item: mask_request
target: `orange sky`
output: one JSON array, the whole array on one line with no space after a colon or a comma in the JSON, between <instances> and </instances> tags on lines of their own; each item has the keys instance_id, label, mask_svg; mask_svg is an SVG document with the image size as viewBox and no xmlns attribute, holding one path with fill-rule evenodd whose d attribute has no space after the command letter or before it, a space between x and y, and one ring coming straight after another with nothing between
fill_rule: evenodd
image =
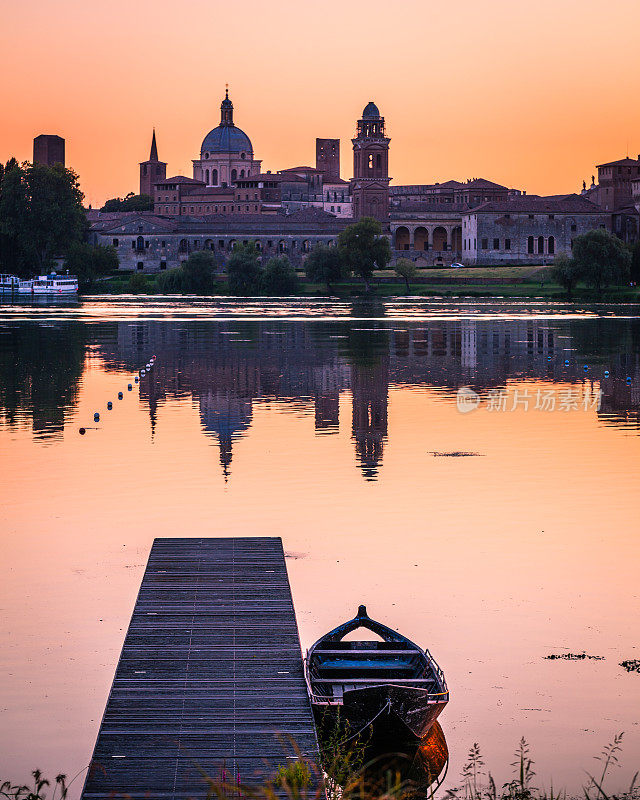
<instances>
[{"instance_id":1,"label":"orange sky","mask_svg":"<svg viewBox=\"0 0 640 800\"><path fill-rule=\"evenodd\" d=\"M156 125L160 157L169 162L168 174L191 174L191 159L198 155L202 138L218 122L225 81L229 82L238 125L248 133L265 170L313 162L315 136L341 137L343 178L351 175L350 136L365 103L373 98L386 118L391 144L391 173L396 183L415 183L482 176L538 194L578 190L600 161L640 154L640 3L636 0L458 0L457 4L406 0L361 0L312 2L305 0L244 0L243 4L202 0L110 0L109 4L74 0L27 0L4 5L0 38L0 157L31 158L33 135L56 132L67 139L67 163L78 171L88 201L99 205L107 197L138 189L138 162L147 157L152 126Z\"/></svg>"}]
</instances>

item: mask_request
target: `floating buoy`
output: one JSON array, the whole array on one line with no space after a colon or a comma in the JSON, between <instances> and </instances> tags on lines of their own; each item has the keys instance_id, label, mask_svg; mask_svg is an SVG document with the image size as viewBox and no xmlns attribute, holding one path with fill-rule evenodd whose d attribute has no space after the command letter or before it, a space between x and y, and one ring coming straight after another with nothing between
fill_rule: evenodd
<instances>
[{"instance_id":1,"label":"floating buoy","mask_svg":"<svg viewBox=\"0 0 640 800\"><path fill-rule=\"evenodd\" d=\"M584 365L583 369L585 372L588 371L588 365Z\"/></svg>"},{"instance_id":2,"label":"floating buoy","mask_svg":"<svg viewBox=\"0 0 640 800\"><path fill-rule=\"evenodd\" d=\"M569 360L565 360L564 364L565 366L569 366Z\"/></svg>"},{"instance_id":3,"label":"floating buoy","mask_svg":"<svg viewBox=\"0 0 640 800\"><path fill-rule=\"evenodd\" d=\"M609 370L605 370L604 375L605 378L608 378L610 374Z\"/></svg>"},{"instance_id":4,"label":"floating buoy","mask_svg":"<svg viewBox=\"0 0 640 800\"><path fill-rule=\"evenodd\" d=\"M123 399L123 392L119 391L121 392L118 392L118 399L121 400Z\"/></svg>"},{"instance_id":5,"label":"floating buoy","mask_svg":"<svg viewBox=\"0 0 640 800\"><path fill-rule=\"evenodd\" d=\"M110 410L112 409L112 401L108 401L107 404L107 409Z\"/></svg>"},{"instance_id":6,"label":"floating buoy","mask_svg":"<svg viewBox=\"0 0 640 800\"><path fill-rule=\"evenodd\" d=\"M144 377L146 373L144 369L142 369L139 376Z\"/></svg>"},{"instance_id":7,"label":"floating buoy","mask_svg":"<svg viewBox=\"0 0 640 800\"><path fill-rule=\"evenodd\" d=\"M627 377L626 379L626 383L629 384L633 383L632 382L632 378L631 377Z\"/></svg>"},{"instance_id":8,"label":"floating buoy","mask_svg":"<svg viewBox=\"0 0 640 800\"><path fill-rule=\"evenodd\" d=\"M132 385L133 384L129 383L127 388L129 392L130 391L132 390Z\"/></svg>"},{"instance_id":9,"label":"floating buoy","mask_svg":"<svg viewBox=\"0 0 640 800\"><path fill-rule=\"evenodd\" d=\"M550 356L548 356L547 359L548 362L551 362L552 361L552 357Z\"/></svg>"},{"instance_id":10,"label":"floating buoy","mask_svg":"<svg viewBox=\"0 0 640 800\"><path fill-rule=\"evenodd\" d=\"M134 379L134 382L137 383L139 382L139 379L137 375Z\"/></svg>"},{"instance_id":11,"label":"floating buoy","mask_svg":"<svg viewBox=\"0 0 640 800\"><path fill-rule=\"evenodd\" d=\"M80 427L79 430L79 434L81 435L85 435L86 431L87 430L83 427Z\"/></svg>"},{"instance_id":12,"label":"floating buoy","mask_svg":"<svg viewBox=\"0 0 640 800\"><path fill-rule=\"evenodd\" d=\"M94 415L94 421L99 421L100 417L99 413L97 412L95 412Z\"/></svg>"}]
</instances>

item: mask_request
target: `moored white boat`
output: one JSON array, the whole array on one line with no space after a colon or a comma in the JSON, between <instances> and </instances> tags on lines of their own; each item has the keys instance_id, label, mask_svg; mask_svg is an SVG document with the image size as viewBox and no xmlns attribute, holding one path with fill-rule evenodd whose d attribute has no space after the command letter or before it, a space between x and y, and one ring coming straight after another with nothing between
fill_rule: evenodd
<instances>
[{"instance_id":1,"label":"moored white boat","mask_svg":"<svg viewBox=\"0 0 640 800\"><path fill-rule=\"evenodd\" d=\"M78 291L78 280L76 276L70 275L59 275L55 273L50 274L25 281L19 281L18 291L20 294L43 295L55 295L76 294Z\"/></svg>"},{"instance_id":2,"label":"moored white boat","mask_svg":"<svg viewBox=\"0 0 640 800\"><path fill-rule=\"evenodd\" d=\"M0 274L0 291L4 291L17 292L19 286L20 280L17 276L8 274Z\"/></svg>"}]
</instances>

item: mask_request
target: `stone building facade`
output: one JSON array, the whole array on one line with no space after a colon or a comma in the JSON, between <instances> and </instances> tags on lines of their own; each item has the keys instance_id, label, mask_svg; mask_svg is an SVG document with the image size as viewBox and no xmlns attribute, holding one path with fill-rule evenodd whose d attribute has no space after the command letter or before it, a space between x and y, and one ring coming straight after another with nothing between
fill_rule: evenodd
<instances>
[{"instance_id":1,"label":"stone building facade","mask_svg":"<svg viewBox=\"0 0 640 800\"><path fill-rule=\"evenodd\" d=\"M596 228L610 228L611 215L604 212L587 199L574 194L560 197L528 197L502 202L490 202L469 210L462 217L462 259L465 264L527 263L538 264L551 263L558 253L570 254L574 238Z\"/></svg>"},{"instance_id":2,"label":"stone building facade","mask_svg":"<svg viewBox=\"0 0 640 800\"><path fill-rule=\"evenodd\" d=\"M462 256L462 216L468 209L467 205L448 202L440 203L406 203L400 206L392 206L390 210L390 224L392 248L395 257L405 257L415 261L418 266L429 266L449 263L460 260Z\"/></svg>"},{"instance_id":3,"label":"stone building facade","mask_svg":"<svg viewBox=\"0 0 640 800\"><path fill-rule=\"evenodd\" d=\"M286 254L295 266L299 266L317 243L336 247L339 234L348 223L318 209L305 209L291 214L235 214L194 217L166 217L150 213L113 213L91 212L90 241L95 244L114 246L118 255L121 270L153 273L177 267L193 252L206 250L218 255L220 268L237 245L253 241L265 259L278 255Z\"/></svg>"}]
</instances>

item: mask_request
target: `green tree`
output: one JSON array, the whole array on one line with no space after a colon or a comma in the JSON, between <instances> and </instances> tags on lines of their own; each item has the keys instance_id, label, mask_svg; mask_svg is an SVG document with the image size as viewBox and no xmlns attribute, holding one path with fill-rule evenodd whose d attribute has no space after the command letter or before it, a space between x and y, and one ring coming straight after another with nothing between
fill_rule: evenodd
<instances>
[{"instance_id":1,"label":"green tree","mask_svg":"<svg viewBox=\"0 0 640 800\"><path fill-rule=\"evenodd\" d=\"M572 254L578 271L585 282L601 293L603 289L613 284L618 285L629 281L631 261L631 254L622 241L603 228L598 228L579 236L574 240Z\"/></svg>"},{"instance_id":2,"label":"green tree","mask_svg":"<svg viewBox=\"0 0 640 800\"><path fill-rule=\"evenodd\" d=\"M146 275L141 272L135 272L131 274L128 283L128 291L135 294L149 293L149 282Z\"/></svg>"},{"instance_id":3,"label":"green tree","mask_svg":"<svg viewBox=\"0 0 640 800\"><path fill-rule=\"evenodd\" d=\"M232 294L240 296L246 296L258 294L260 288L261 268L259 262L259 253L253 241L245 245L238 245L227 261L227 268L229 289Z\"/></svg>"},{"instance_id":4,"label":"green tree","mask_svg":"<svg viewBox=\"0 0 640 800\"><path fill-rule=\"evenodd\" d=\"M23 277L30 277L32 273L29 263L30 259L26 247L28 243L23 233L23 226L28 214L28 206L26 190L24 182L24 168L12 157L0 171L0 270Z\"/></svg>"},{"instance_id":5,"label":"green tree","mask_svg":"<svg viewBox=\"0 0 640 800\"><path fill-rule=\"evenodd\" d=\"M409 281L415 277L417 273L417 269L414 262L406 258L398 258L394 265L394 269L397 275L405 280L407 294L410 294L410 285Z\"/></svg>"},{"instance_id":6,"label":"green tree","mask_svg":"<svg viewBox=\"0 0 640 800\"><path fill-rule=\"evenodd\" d=\"M631 259L630 276L632 281L637 284L640 280L640 240L631 248Z\"/></svg>"},{"instance_id":7,"label":"green tree","mask_svg":"<svg viewBox=\"0 0 640 800\"><path fill-rule=\"evenodd\" d=\"M581 274L575 259L570 257L564 253L560 253L555 257L553 266L551 270L551 276L553 280L564 288L567 294L567 298L571 301L573 292L581 278Z\"/></svg>"},{"instance_id":8,"label":"green tree","mask_svg":"<svg viewBox=\"0 0 640 800\"><path fill-rule=\"evenodd\" d=\"M80 291L89 291L94 288L97 279L117 270L119 266L117 251L111 246L92 245L84 242L74 242L69 248L66 255L64 264L66 269L72 274L78 277Z\"/></svg>"},{"instance_id":9,"label":"green tree","mask_svg":"<svg viewBox=\"0 0 640 800\"><path fill-rule=\"evenodd\" d=\"M14 165L4 172L0 189L0 233L5 237L4 246L10 250L15 249L17 254L13 261L21 270L21 275L34 269L43 272L50 267L53 258L65 254L73 243L82 241L87 225L86 216L82 206L83 196L78 183L78 177L73 171L58 164L51 166L26 164Z\"/></svg>"},{"instance_id":10,"label":"green tree","mask_svg":"<svg viewBox=\"0 0 640 800\"><path fill-rule=\"evenodd\" d=\"M296 293L298 289L298 279L296 273L287 256L272 257L267 263L262 273L260 282L262 293L269 295L276 296L291 295Z\"/></svg>"},{"instance_id":11,"label":"green tree","mask_svg":"<svg viewBox=\"0 0 640 800\"><path fill-rule=\"evenodd\" d=\"M345 273L344 266L339 250L335 247L318 244L311 251L304 263L305 271L309 281L315 283L322 283L326 284L327 292L330 293L332 284L342 279Z\"/></svg>"},{"instance_id":12,"label":"green tree","mask_svg":"<svg viewBox=\"0 0 640 800\"><path fill-rule=\"evenodd\" d=\"M192 252L183 264L181 268L183 273L182 286L183 291L204 295L213 293L215 285L216 259L214 255L210 250Z\"/></svg>"},{"instance_id":13,"label":"green tree","mask_svg":"<svg viewBox=\"0 0 640 800\"><path fill-rule=\"evenodd\" d=\"M102 212L148 211L152 211L154 204L153 199L150 195L144 194L135 195L132 191L123 198L113 198L107 200L101 210Z\"/></svg>"},{"instance_id":14,"label":"green tree","mask_svg":"<svg viewBox=\"0 0 640 800\"><path fill-rule=\"evenodd\" d=\"M183 291L184 275L184 270L180 267L162 272L157 276L156 282L159 293L170 294L179 293Z\"/></svg>"},{"instance_id":15,"label":"green tree","mask_svg":"<svg viewBox=\"0 0 640 800\"><path fill-rule=\"evenodd\" d=\"M375 219L365 217L358 222L349 226L339 234L339 250L343 261L349 270L358 274L364 282L366 291L370 291L370 282L374 269L384 269L391 259L391 252L388 238L382 234L381 224Z\"/></svg>"}]
</instances>

